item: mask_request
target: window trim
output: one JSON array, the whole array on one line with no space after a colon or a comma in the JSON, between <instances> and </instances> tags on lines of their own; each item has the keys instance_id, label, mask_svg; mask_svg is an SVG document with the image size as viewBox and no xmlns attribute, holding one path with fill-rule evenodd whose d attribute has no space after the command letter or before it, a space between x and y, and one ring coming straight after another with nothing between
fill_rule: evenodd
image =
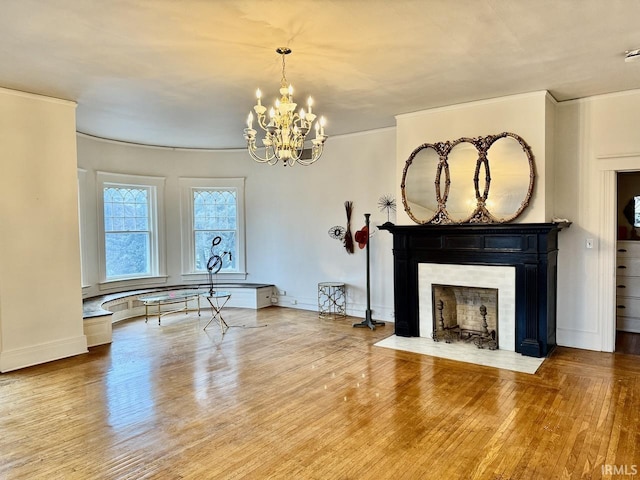
<instances>
[{"instance_id":1,"label":"window trim","mask_svg":"<svg viewBox=\"0 0 640 480\"><path fill-rule=\"evenodd\" d=\"M164 195L165 177L156 177L114 173L97 171L97 193L98 245L99 255L98 264L100 289L113 288L114 284L125 286L163 282L166 282L166 252L164 218ZM151 235L150 244L150 275L144 275L107 278L106 271L104 213L104 188L111 185L129 187L140 187L149 189L149 218Z\"/></svg>"},{"instance_id":2,"label":"window trim","mask_svg":"<svg viewBox=\"0 0 640 480\"><path fill-rule=\"evenodd\" d=\"M236 199L237 203L236 212L236 234L238 249L236 254L237 264L237 271L231 272L220 271L216 276L224 281L233 280L246 280L247 275L246 270L245 216L244 196L245 184L245 177L227 178L197 178L179 177L181 206L180 211L181 216L182 268L182 280L190 282L196 281L204 283L208 282L208 273L195 270L195 258L193 236L193 197L192 193L194 189L202 190L211 189L225 190L232 189L236 190Z\"/></svg>"},{"instance_id":3,"label":"window trim","mask_svg":"<svg viewBox=\"0 0 640 480\"><path fill-rule=\"evenodd\" d=\"M87 228L86 207L87 209L87 170L77 167L78 198L79 237L81 273L81 283L83 291L91 287L87 280L89 277L88 272L89 258L87 250L88 237Z\"/></svg>"}]
</instances>

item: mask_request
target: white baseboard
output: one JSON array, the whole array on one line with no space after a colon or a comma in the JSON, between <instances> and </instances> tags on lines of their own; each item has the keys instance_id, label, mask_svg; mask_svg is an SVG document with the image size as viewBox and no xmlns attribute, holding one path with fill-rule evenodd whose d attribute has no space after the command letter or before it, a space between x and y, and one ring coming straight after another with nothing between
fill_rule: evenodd
<instances>
[{"instance_id":1,"label":"white baseboard","mask_svg":"<svg viewBox=\"0 0 640 480\"><path fill-rule=\"evenodd\" d=\"M372 319L375 320L394 323L395 321L394 312L393 308L389 308L378 305L371 305L372 315ZM348 315L360 318L366 318L366 305L362 304L358 304L351 306L347 305L347 313Z\"/></svg>"},{"instance_id":2,"label":"white baseboard","mask_svg":"<svg viewBox=\"0 0 640 480\"><path fill-rule=\"evenodd\" d=\"M602 335L594 332L588 332L561 328L557 328L556 335L557 345L562 346L597 351L604 351L602 345Z\"/></svg>"},{"instance_id":3,"label":"white baseboard","mask_svg":"<svg viewBox=\"0 0 640 480\"><path fill-rule=\"evenodd\" d=\"M319 308L317 302L312 303L311 301L296 301L296 303L291 303L291 301L282 297L278 297L279 301L274 303L274 305L286 308L290 308L318 312ZM394 323L395 321L393 309L379 306L372 306L372 319L390 323ZM348 316L365 319L366 314L366 306L362 305L354 305L353 307L347 304L346 309L346 313Z\"/></svg>"},{"instance_id":4,"label":"white baseboard","mask_svg":"<svg viewBox=\"0 0 640 480\"><path fill-rule=\"evenodd\" d=\"M6 372L44 363L85 353L87 353L87 339L85 335L63 339L51 342L0 352L0 372Z\"/></svg>"}]
</instances>

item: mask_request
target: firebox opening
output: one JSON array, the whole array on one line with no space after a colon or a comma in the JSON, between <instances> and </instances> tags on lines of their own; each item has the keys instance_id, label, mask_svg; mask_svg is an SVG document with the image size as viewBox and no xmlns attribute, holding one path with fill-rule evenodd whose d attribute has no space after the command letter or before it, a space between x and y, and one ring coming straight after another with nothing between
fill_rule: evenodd
<instances>
[{"instance_id":1,"label":"firebox opening","mask_svg":"<svg viewBox=\"0 0 640 480\"><path fill-rule=\"evenodd\" d=\"M472 343L479 348L497 349L499 345L498 338L498 289L462 286L432 284L433 340L449 343L456 341Z\"/></svg>"}]
</instances>

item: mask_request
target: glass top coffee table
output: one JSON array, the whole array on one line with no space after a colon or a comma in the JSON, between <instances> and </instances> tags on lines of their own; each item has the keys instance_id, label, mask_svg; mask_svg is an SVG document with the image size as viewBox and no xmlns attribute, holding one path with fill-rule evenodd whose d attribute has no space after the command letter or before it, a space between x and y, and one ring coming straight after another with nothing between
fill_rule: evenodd
<instances>
[{"instance_id":1,"label":"glass top coffee table","mask_svg":"<svg viewBox=\"0 0 640 480\"><path fill-rule=\"evenodd\" d=\"M176 291L170 291L151 294L138 297L141 302L145 305L145 323L148 322L149 316L149 307L157 306L158 324L160 325L162 316L181 311L188 313L187 308L189 300L197 299L198 311L198 316L200 316L200 296L205 294L206 292L194 290L178 290ZM161 312L161 307L164 305L169 305L172 304L185 304L179 308L163 312Z\"/></svg>"}]
</instances>

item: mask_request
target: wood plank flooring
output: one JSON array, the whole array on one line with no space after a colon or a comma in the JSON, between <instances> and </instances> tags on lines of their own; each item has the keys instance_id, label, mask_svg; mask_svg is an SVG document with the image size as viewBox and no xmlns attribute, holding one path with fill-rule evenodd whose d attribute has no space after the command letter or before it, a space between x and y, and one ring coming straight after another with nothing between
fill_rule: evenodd
<instances>
[{"instance_id":1,"label":"wood plank flooring","mask_svg":"<svg viewBox=\"0 0 640 480\"><path fill-rule=\"evenodd\" d=\"M225 318L232 327L223 338L214 324L204 332L207 315L177 313L163 317L163 326L140 318L114 325L113 345L93 348L89 354L0 375L0 479L528 479L639 478L619 473L640 464L640 357L558 348L534 376L372 346L393 332L393 324L373 330L351 328L351 323L361 319L321 320L312 312L272 307L263 310L227 309Z\"/></svg>"}]
</instances>

